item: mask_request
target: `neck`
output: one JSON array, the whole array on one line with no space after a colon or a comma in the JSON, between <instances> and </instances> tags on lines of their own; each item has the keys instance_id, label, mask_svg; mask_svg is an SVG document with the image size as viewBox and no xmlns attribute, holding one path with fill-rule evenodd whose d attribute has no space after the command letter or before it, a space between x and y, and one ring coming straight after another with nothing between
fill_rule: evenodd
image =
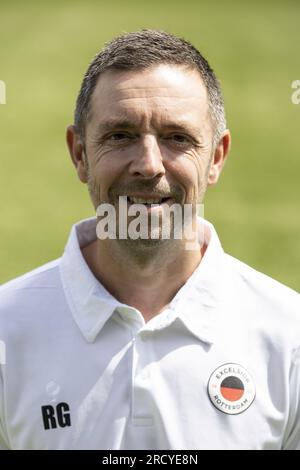
<instances>
[{"instance_id":1,"label":"neck","mask_svg":"<svg viewBox=\"0 0 300 470\"><path fill-rule=\"evenodd\" d=\"M82 249L82 253L93 274L116 299L139 310L147 322L163 310L171 301L178 291L191 275L200 262L205 250L204 245L195 251L186 250L183 244L173 240L168 246L163 246L152 249L148 247L144 249L130 250L126 245L114 240L96 240Z\"/></svg>"}]
</instances>

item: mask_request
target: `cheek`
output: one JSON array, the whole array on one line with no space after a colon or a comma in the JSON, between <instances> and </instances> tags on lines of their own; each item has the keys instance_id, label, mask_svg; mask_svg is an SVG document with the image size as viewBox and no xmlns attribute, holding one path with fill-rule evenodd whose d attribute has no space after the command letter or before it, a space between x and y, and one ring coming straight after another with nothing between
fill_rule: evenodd
<instances>
[{"instance_id":1,"label":"cheek","mask_svg":"<svg viewBox=\"0 0 300 470\"><path fill-rule=\"evenodd\" d=\"M191 154L187 154L177 158L172 164L172 168L170 170L176 178L179 183L184 187L187 195L194 195L197 197L199 188L201 188L204 183L207 164L205 164L205 159L197 155Z\"/></svg>"},{"instance_id":2,"label":"cheek","mask_svg":"<svg viewBox=\"0 0 300 470\"><path fill-rule=\"evenodd\" d=\"M101 156L102 158L98 160L90 167L91 177L94 183L99 188L100 192L101 198L106 198L109 189L121 176L124 170L123 160L120 156L109 154Z\"/></svg>"}]
</instances>

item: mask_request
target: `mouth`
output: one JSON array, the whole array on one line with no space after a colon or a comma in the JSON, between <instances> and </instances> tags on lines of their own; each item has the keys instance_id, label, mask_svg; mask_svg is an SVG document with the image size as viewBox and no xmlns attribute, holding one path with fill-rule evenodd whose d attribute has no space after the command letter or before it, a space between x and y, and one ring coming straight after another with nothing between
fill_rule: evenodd
<instances>
[{"instance_id":1,"label":"mouth","mask_svg":"<svg viewBox=\"0 0 300 470\"><path fill-rule=\"evenodd\" d=\"M154 196L153 197L147 196L148 197L142 196L127 196L128 201L129 205L136 204L142 204L147 208L153 208L162 206L162 205L167 203L168 205L172 200L172 198L167 196L160 197Z\"/></svg>"}]
</instances>

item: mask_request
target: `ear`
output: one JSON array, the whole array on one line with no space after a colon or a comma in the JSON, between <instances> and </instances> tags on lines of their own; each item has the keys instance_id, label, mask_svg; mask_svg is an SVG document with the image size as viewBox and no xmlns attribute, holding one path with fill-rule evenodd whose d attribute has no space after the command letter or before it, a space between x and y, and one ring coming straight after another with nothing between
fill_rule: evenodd
<instances>
[{"instance_id":1,"label":"ear","mask_svg":"<svg viewBox=\"0 0 300 470\"><path fill-rule=\"evenodd\" d=\"M87 173L86 162L84 154L84 148L82 143L80 137L76 131L74 125L67 126L66 137L67 143L70 155L73 163L77 171L78 176L81 182L86 183L87 181Z\"/></svg>"},{"instance_id":2,"label":"ear","mask_svg":"<svg viewBox=\"0 0 300 470\"><path fill-rule=\"evenodd\" d=\"M229 130L227 129L220 140L215 149L212 161L210 167L208 175L208 185L211 186L216 184L219 178L220 174L230 150L231 138Z\"/></svg>"}]
</instances>

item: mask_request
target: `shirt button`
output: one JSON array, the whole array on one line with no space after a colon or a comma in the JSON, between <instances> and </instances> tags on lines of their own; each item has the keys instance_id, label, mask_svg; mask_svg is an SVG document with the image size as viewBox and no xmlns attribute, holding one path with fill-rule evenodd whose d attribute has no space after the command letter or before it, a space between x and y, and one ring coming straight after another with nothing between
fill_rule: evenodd
<instances>
[{"instance_id":1,"label":"shirt button","mask_svg":"<svg viewBox=\"0 0 300 470\"><path fill-rule=\"evenodd\" d=\"M145 332L141 332L140 336L142 341L144 342L148 340L150 338L151 334L151 332L147 331L143 331Z\"/></svg>"}]
</instances>

